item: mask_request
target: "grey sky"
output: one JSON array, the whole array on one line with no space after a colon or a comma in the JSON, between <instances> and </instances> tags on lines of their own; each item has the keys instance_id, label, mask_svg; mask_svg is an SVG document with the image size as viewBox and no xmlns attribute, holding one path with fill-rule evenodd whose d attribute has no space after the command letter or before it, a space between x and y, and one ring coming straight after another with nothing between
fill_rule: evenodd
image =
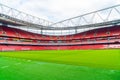
<instances>
[{"instance_id":1,"label":"grey sky","mask_svg":"<svg viewBox=\"0 0 120 80\"><path fill-rule=\"evenodd\" d=\"M76 16L89 12L100 9L104 8L118 4L120 4L120 0L0 0L0 3L4 4L10 7L15 8L19 10L30 14L41 18L55 22L66 19L72 17Z\"/></svg>"}]
</instances>

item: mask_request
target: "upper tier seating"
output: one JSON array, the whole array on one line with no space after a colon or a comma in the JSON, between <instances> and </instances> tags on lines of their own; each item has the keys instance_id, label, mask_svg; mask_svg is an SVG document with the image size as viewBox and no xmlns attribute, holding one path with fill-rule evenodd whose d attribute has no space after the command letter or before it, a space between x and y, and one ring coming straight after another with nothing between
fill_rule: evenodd
<instances>
[{"instance_id":1,"label":"upper tier seating","mask_svg":"<svg viewBox=\"0 0 120 80\"><path fill-rule=\"evenodd\" d=\"M55 41L59 41L64 40L62 41L69 40L76 40L93 38L102 37L106 37L111 36L120 35L120 26L107 27L98 29L95 29L91 30L76 34L72 35L60 36L52 36L44 35L33 33L18 29L14 28L12 28L4 26L0 26L0 36L14 37L19 38L33 39L40 40L45 40L49 42L51 40Z\"/></svg>"}]
</instances>

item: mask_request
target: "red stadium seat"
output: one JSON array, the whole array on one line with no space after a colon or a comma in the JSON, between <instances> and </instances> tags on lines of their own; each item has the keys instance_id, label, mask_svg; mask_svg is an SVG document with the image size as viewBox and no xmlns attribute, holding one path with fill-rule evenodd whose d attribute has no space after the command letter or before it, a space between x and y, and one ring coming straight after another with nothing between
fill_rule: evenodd
<instances>
[{"instance_id":1,"label":"red stadium seat","mask_svg":"<svg viewBox=\"0 0 120 80\"><path fill-rule=\"evenodd\" d=\"M112 44L119 44L120 40L120 26L114 26L102 28L96 29L91 30L87 31L72 35L58 36L51 36L39 34L33 33L18 29L5 26L0 26L0 51L10 51L17 50L15 51L22 50L60 50L65 50L70 49L68 50L81 49L99 49L108 48L112 48ZM117 48L120 46L115 47ZM111 47L108 46L111 45Z\"/></svg>"}]
</instances>

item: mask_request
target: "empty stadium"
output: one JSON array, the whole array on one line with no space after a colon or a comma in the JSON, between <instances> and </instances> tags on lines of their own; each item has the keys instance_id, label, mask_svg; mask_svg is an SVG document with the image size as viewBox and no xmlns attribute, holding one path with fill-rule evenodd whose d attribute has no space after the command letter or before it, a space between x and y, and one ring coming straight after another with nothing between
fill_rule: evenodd
<instances>
[{"instance_id":1,"label":"empty stadium","mask_svg":"<svg viewBox=\"0 0 120 80\"><path fill-rule=\"evenodd\" d=\"M0 4L0 60L0 80L119 80L120 78L120 49L119 51L120 45L120 5L117 5L103 9L102 9L81 15L58 22L54 23L25 13L9 7L3 4ZM105 15L104 11L108 11ZM103 18L103 14L104 12L104 16Z\"/></svg>"}]
</instances>

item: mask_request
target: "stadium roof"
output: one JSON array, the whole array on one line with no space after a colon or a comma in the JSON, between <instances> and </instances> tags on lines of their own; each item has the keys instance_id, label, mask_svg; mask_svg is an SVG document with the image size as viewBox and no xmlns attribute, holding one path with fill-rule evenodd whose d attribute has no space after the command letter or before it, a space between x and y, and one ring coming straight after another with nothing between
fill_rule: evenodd
<instances>
[{"instance_id":1,"label":"stadium roof","mask_svg":"<svg viewBox=\"0 0 120 80\"><path fill-rule=\"evenodd\" d=\"M22 28L28 27L41 30L71 30L87 28L94 27L108 26L112 25L116 25L120 23L120 5L117 5L103 9L95 11L88 13L78 16L68 19L55 23L39 18L25 13L9 7L5 5L1 4L0 5L0 23L8 25L17 26L24 27Z\"/></svg>"}]
</instances>

